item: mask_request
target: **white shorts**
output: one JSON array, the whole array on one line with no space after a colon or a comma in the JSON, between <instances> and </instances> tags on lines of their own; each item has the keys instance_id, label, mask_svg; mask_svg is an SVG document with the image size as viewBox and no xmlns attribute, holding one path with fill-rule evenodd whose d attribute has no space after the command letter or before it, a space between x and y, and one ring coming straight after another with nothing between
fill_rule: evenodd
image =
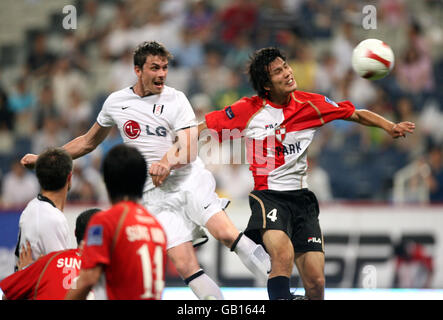
<instances>
[{"instance_id":1,"label":"white shorts","mask_svg":"<svg viewBox=\"0 0 443 320\"><path fill-rule=\"evenodd\" d=\"M168 241L167 249L177 246L188 241L192 241L194 246L202 244L208 239L204 231L201 227L206 225L207 221L215 214L225 209L230 201L226 199L220 199L215 192L215 180L211 173L204 168L198 168L198 170L193 170L190 176L180 187L180 191L171 192L162 190L161 188L154 188L144 193L143 198L143 203L150 213L154 215L162 225L166 233Z\"/></svg>"}]
</instances>

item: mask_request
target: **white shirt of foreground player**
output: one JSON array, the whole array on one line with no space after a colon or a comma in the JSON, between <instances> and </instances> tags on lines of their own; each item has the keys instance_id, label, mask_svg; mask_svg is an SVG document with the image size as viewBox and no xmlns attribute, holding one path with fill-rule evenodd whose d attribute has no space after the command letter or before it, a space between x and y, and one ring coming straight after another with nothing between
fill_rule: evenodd
<instances>
[{"instance_id":1,"label":"white shirt of foreground player","mask_svg":"<svg viewBox=\"0 0 443 320\"><path fill-rule=\"evenodd\" d=\"M196 118L193 110L189 102L184 93L173 88L165 86L161 94L140 97L129 87L112 93L106 100L97 118L97 122L100 126L109 127L116 125L125 143L138 149L145 158L148 164L159 161L169 149L175 141L177 135L177 131L191 127L197 124ZM174 189L189 175L191 170L190 166L186 166L178 170L174 170L165 182L162 188ZM151 177L148 175L144 191L150 190L154 187Z\"/></svg>"},{"instance_id":2,"label":"white shirt of foreground player","mask_svg":"<svg viewBox=\"0 0 443 320\"><path fill-rule=\"evenodd\" d=\"M70 231L67 219L63 213L50 202L39 196L30 201L20 216L19 225L19 247L25 246L27 240L31 244L32 256L35 261L42 255L45 255L51 252L68 249L71 247Z\"/></svg>"}]
</instances>

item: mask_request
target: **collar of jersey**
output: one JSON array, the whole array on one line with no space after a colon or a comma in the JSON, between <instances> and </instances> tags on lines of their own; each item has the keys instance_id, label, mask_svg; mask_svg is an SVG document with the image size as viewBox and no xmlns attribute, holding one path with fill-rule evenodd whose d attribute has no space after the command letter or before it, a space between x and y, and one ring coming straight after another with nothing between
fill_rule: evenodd
<instances>
[{"instance_id":1,"label":"collar of jersey","mask_svg":"<svg viewBox=\"0 0 443 320\"><path fill-rule=\"evenodd\" d=\"M291 94L289 101L285 104L281 105L274 103L268 99L266 98L265 100L265 104L271 106L271 107L281 109L286 107L290 105L292 101L292 96Z\"/></svg>"},{"instance_id":2,"label":"collar of jersey","mask_svg":"<svg viewBox=\"0 0 443 320\"><path fill-rule=\"evenodd\" d=\"M47 197L42 195L43 194L38 194L37 198L38 200L50 203L52 206L56 208L56 206L53 202L53 201L48 198Z\"/></svg>"}]
</instances>

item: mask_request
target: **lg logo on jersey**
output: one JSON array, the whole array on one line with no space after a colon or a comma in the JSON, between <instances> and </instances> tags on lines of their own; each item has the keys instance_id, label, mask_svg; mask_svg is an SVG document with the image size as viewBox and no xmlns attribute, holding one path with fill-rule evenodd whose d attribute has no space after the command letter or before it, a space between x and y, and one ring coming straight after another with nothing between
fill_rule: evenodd
<instances>
[{"instance_id":1,"label":"lg logo on jersey","mask_svg":"<svg viewBox=\"0 0 443 320\"><path fill-rule=\"evenodd\" d=\"M138 122L132 120L128 120L123 126L123 130L128 138L133 139L134 139L138 138L142 130ZM166 137L167 131L166 127L160 126L156 127L155 129L151 129L149 125L146 125L146 134L150 136L155 136Z\"/></svg>"}]
</instances>

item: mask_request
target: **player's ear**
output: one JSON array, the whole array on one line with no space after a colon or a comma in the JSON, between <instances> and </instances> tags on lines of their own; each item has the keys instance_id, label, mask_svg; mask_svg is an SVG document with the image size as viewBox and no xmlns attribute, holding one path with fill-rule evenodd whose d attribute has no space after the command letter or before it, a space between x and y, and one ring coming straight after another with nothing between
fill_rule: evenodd
<instances>
[{"instance_id":1,"label":"player's ear","mask_svg":"<svg viewBox=\"0 0 443 320\"><path fill-rule=\"evenodd\" d=\"M68 184L68 191L70 191L72 182L71 183L72 177L73 172L71 171L68 175L66 183Z\"/></svg>"},{"instance_id":2,"label":"player's ear","mask_svg":"<svg viewBox=\"0 0 443 320\"><path fill-rule=\"evenodd\" d=\"M137 77L140 77L142 72L142 68L139 67L141 66L135 65L134 68L135 73Z\"/></svg>"}]
</instances>

